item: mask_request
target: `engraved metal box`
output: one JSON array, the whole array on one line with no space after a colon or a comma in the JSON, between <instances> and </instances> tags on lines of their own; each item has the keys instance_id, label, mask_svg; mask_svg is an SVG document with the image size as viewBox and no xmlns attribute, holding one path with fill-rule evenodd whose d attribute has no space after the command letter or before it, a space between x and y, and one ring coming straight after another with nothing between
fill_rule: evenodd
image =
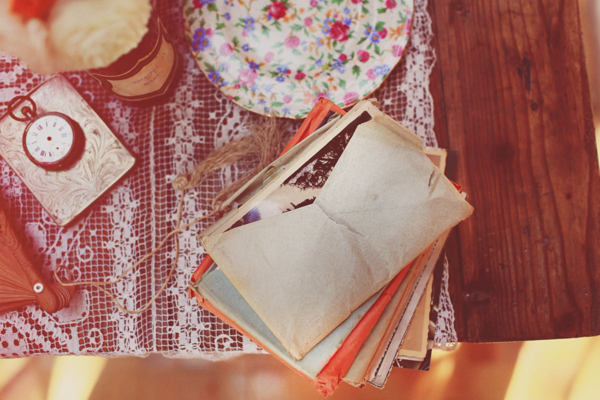
<instances>
[{"instance_id":1,"label":"engraved metal box","mask_svg":"<svg viewBox=\"0 0 600 400\"><path fill-rule=\"evenodd\" d=\"M37 105L38 114L54 111L68 115L81 126L85 136L85 148L81 159L72 167L64 171L48 171L36 165L26 156L23 146L23 135L27 122L17 121L7 114L0 117L0 156L8 163L27 186L56 223L63 226L70 222L112 186L134 165L135 159L101 119L67 80L60 75L55 75L31 91L29 96ZM17 115L26 102L15 104L14 111Z\"/></svg>"}]
</instances>

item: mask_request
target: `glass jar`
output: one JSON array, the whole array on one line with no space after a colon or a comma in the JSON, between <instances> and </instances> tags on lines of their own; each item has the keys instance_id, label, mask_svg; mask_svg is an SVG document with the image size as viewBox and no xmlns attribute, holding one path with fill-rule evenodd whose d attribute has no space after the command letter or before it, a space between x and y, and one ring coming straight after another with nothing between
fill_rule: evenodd
<instances>
[{"instance_id":1,"label":"glass jar","mask_svg":"<svg viewBox=\"0 0 600 400\"><path fill-rule=\"evenodd\" d=\"M148 30L141 40L136 48L121 56L114 62L106 67L86 71L99 81L102 86L121 99L134 103L147 105L164 101L172 92L175 86L179 69L179 57L172 41L165 29L155 9L153 7L148 23Z\"/></svg>"}]
</instances>

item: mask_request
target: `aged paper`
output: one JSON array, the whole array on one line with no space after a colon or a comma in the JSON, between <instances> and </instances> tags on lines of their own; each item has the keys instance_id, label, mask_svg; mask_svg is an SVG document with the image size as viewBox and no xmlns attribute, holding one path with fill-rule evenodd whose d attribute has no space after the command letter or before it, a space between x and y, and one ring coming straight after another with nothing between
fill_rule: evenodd
<instances>
[{"instance_id":1,"label":"aged paper","mask_svg":"<svg viewBox=\"0 0 600 400\"><path fill-rule=\"evenodd\" d=\"M206 236L203 241L205 247L234 286L292 356L298 360L343 321L359 306L391 280L398 272L431 244L438 236L471 214L472 208L424 154L419 140L406 140L412 134L402 127L402 135L385 127L396 125L376 118L359 126L313 204L227 231Z\"/></svg>"},{"instance_id":2,"label":"aged paper","mask_svg":"<svg viewBox=\"0 0 600 400\"><path fill-rule=\"evenodd\" d=\"M295 370L300 372L312 380L316 380L319 373L344 342L348 335L377 299L381 291L372 296L352 313L348 318L312 349L300 360L294 360L243 298L231 284L223 273L219 269L207 271L200 281L193 286L195 291L225 314L249 335L257 340L256 344L264 348L272 353Z\"/></svg>"},{"instance_id":3,"label":"aged paper","mask_svg":"<svg viewBox=\"0 0 600 400\"><path fill-rule=\"evenodd\" d=\"M365 382L365 376L372 361L375 353L382 340L387 341L385 336L390 326L395 327L397 324L398 312L406 306L411 290L424 265L423 259L432 249L428 249L425 253L419 256L412 264L407 274L390 301L368 337L363 343L351 367L343 379L345 382L355 386L362 386Z\"/></svg>"},{"instance_id":4,"label":"aged paper","mask_svg":"<svg viewBox=\"0 0 600 400\"><path fill-rule=\"evenodd\" d=\"M433 242L433 248L429 255L425 265L414 287L407 305L403 310L397 310L394 320L399 321L396 327L390 326L379 346L368 369L368 377L365 377L371 384L377 387L383 387L397 356L397 352L403 341L412 317L422 294L425 290L450 231L448 230Z\"/></svg>"},{"instance_id":5,"label":"aged paper","mask_svg":"<svg viewBox=\"0 0 600 400\"><path fill-rule=\"evenodd\" d=\"M210 240L211 235L219 234L231 228L232 225L250 211L253 206L266 198L293 174L314 156L333 139L337 136L349 125L365 112L372 118L385 116L369 101L361 101L342 117L335 119L313 133L265 168L223 203L223 206L231 206L232 210L201 234L203 241ZM414 136L422 147L422 139L403 128L409 134ZM390 120L400 127L396 121Z\"/></svg>"},{"instance_id":6,"label":"aged paper","mask_svg":"<svg viewBox=\"0 0 600 400\"><path fill-rule=\"evenodd\" d=\"M398 326L399 320L413 294L413 288L422 270L427 268L427 261L435 263L436 260L429 259L429 255L434 249L433 245L413 261L408 273L369 336L363 344L352 366L344 378L344 381L354 386L363 386L368 378L367 372L376 351L380 345L385 346L391 338L394 329ZM429 304L431 300L431 283L421 297L407 332L407 339L412 329L414 336L420 337L414 332L425 332L425 352L429 319ZM429 158L443 173L445 169L447 153L444 149L432 148L426 148L425 153ZM426 315L425 320L417 316L417 313ZM415 343L415 347L421 348L422 343ZM420 295L415 292L415 296Z\"/></svg>"},{"instance_id":7,"label":"aged paper","mask_svg":"<svg viewBox=\"0 0 600 400\"><path fill-rule=\"evenodd\" d=\"M412 317L403 342L401 346L398 350L398 358L401 358L422 361L426 355L427 351L427 340L429 328L429 318L433 280L433 274L429 279L426 289L422 296Z\"/></svg>"}]
</instances>

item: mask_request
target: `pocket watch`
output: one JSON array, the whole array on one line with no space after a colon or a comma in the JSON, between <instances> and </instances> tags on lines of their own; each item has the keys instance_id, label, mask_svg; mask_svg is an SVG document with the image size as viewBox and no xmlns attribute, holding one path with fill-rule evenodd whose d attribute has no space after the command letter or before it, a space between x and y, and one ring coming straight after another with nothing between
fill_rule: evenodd
<instances>
[{"instance_id":1,"label":"pocket watch","mask_svg":"<svg viewBox=\"0 0 600 400\"><path fill-rule=\"evenodd\" d=\"M29 122L25 129L23 136L23 146L26 156L36 165L47 170L54 171L65 170L72 167L82 156L84 148L85 137L81 128L75 121L65 114L58 112L46 112L38 115L35 104L31 98L24 96L17 96L17 100L26 100L31 104L23 106L20 110L24 117L17 117L9 106L12 117L20 121Z\"/></svg>"}]
</instances>

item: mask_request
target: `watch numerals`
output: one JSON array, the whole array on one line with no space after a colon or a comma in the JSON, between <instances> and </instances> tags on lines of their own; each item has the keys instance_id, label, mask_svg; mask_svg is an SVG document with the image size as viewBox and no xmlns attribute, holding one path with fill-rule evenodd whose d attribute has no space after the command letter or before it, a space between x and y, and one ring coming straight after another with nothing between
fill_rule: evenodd
<instances>
[{"instance_id":1,"label":"watch numerals","mask_svg":"<svg viewBox=\"0 0 600 400\"><path fill-rule=\"evenodd\" d=\"M45 168L52 170L64 167L67 159L71 153L76 140L73 128L67 120L56 115L41 116L37 121L33 122L30 127L26 130L23 144L29 158L35 163Z\"/></svg>"}]
</instances>

